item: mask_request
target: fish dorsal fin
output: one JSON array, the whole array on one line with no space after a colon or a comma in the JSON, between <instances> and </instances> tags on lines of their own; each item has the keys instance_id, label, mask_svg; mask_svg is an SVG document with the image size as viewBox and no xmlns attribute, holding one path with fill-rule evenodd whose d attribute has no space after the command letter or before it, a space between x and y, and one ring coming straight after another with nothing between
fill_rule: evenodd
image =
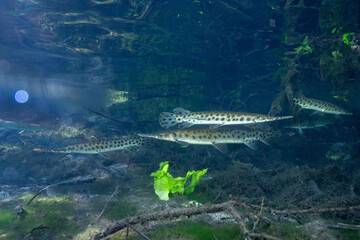
<instances>
[{"instance_id":1,"label":"fish dorsal fin","mask_svg":"<svg viewBox=\"0 0 360 240\"><path fill-rule=\"evenodd\" d=\"M250 142L245 142L244 144L253 150L257 150L258 148L256 141L248 141Z\"/></svg>"},{"instance_id":2,"label":"fish dorsal fin","mask_svg":"<svg viewBox=\"0 0 360 240\"><path fill-rule=\"evenodd\" d=\"M228 149L226 144L224 143L213 143L213 146L222 153L224 154L227 153Z\"/></svg>"},{"instance_id":3,"label":"fish dorsal fin","mask_svg":"<svg viewBox=\"0 0 360 240\"><path fill-rule=\"evenodd\" d=\"M189 144L189 143L184 141L178 140L176 140L177 143L183 146L188 146Z\"/></svg>"},{"instance_id":4,"label":"fish dorsal fin","mask_svg":"<svg viewBox=\"0 0 360 240\"><path fill-rule=\"evenodd\" d=\"M190 111L182 108L176 108L172 111L176 114L181 114L190 113Z\"/></svg>"}]
</instances>

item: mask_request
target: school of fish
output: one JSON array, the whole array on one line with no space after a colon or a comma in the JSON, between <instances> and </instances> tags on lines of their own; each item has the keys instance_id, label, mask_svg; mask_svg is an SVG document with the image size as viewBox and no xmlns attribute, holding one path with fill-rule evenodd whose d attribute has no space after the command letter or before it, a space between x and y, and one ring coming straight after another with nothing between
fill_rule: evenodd
<instances>
[{"instance_id":1,"label":"school of fish","mask_svg":"<svg viewBox=\"0 0 360 240\"><path fill-rule=\"evenodd\" d=\"M257 142L261 142L269 146L269 140L280 136L280 131L271 129L253 128L236 128L237 125L244 126L252 126L261 123L289 119L293 118L293 116L274 116L261 114L241 112L210 112L206 111L198 112L194 112L181 108L175 108L173 113L167 112L160 113L159 118L159 122L160 126L166 129L177 126L181 129L168 130L163 132L149 133L142 133L137 136L125 136L112 139L103 139L81 144L72 145L60 148L48 149L37 148L33 150L37 152L70 153L97 154L116 150L129 149L149 145L152 139L162 140L179 143L184 146L191 145L211 145L223 153L227 153L227 144L244 144L254 150L258 149ZM353 115L337 105L320 100L302 97L294 97L293 104L301 109L306 109L315 111L315 113L325 114L346 115ZM307 121L294 123L288 126L290 128L310 128L319 127L331 123L328 121L308 123ZM230 126L230 128L222 127L224 126ZM195 125L195 128L190 128Z\"/></svg>"}]
</instances>

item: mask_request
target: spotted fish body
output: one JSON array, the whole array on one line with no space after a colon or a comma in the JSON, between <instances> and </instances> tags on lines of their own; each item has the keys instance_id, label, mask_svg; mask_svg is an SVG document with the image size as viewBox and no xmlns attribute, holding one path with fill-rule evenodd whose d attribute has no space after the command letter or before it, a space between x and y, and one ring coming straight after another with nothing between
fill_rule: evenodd
<instances>
[{"instance_id":1,"label":"spotted fish body","mask_svg":"<svg viewBox=\"0 0 360 240\"><path fill-rule=\"evenodd\" d=\"M256 141L260 141L267 144L269 139L279 135L279 131L269 130L268 131L262 130L250 130L228 129L219 128L211 129L194 129L183 129L163 132L151 134L139 134L140 136L153 138L163 140L176 142L183 145L195 144L196 145L212 145L220 151L224 153L227 151L227 144L244 144L256 151L257 148Z\"/></svg>"},{"instance_id":2,"label":"spotted fish body","mask_svg":"<svg viewBox=\"0 0 360 240\"><path fill-rule=\"evenodd\" d=\"M292 118L292 116L273 116L260 114L237 112L191 112L187 110L180 108L176 108L173 113L165 112L161 113L159 117L159 121L160 125L164 128L168 128L179 124L179 126L184 128L189 127L193 125L212 125L215 127L219 127L225 125L231 125L248 124L266 122Z\"/></svg>"},{"instance_id":3,"label":"spotted fish body","mask_svg":"<svg viewBox=\"0 0 360 240\"><path fill-rule=\"evenodd\" d=\"M352 113L348 112L342 108L338 106L331 103L320 100L310 98L300 97L295 97L293 100L294 104L304 109L308 109L317 111L330 114L345 115L352 115Z\"/></svg>"},{"instance_id":4,"label":"spotted fish body","mask_svg":"<svg viewBox=\"0 0 360 240\"><path fill-rule=\"evenodd\" d=\"M151 142L148 140L150 139L134 136L129 137L125 136L124 137L109 139L105 139L93 141L86 143L67 146L62 148L48 149L34 149L34 151L41 152L66 153L72 153L93 154L97 154L112 151L124 149L129 149L134 147L143 146Z\"/></svg>"}]
</instances>

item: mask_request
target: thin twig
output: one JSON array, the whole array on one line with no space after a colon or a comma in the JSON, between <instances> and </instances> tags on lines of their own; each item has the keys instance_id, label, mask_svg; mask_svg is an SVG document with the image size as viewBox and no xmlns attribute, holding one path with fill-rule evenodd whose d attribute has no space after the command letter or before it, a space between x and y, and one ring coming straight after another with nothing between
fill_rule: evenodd
<instances>
[{"instance_id":1,"label":"thin twig","mask_svg":"<svg viewBox=\"0 0 360 240\"><path fill-rule=\"evenodd\" d=\"M101 113L91 109L85 106L82 107L84 108L90 112L91 112L107 119L120 123L125 124L123 123L128 124L133 124L132 122L126 121L116 120L118 119L113 118Z\"/></svg>"},{"instance_id":2,"label":"thin twig","mask_svg":"<svg viewBox=\"0 0 360 240\"><path fill-rule=\"evenodd\" d=\"M257 216L257 220L254 224L252 230L252 232L254 232L259 222L262 217L262 213L264 204L264 198L265 198L263 195L262 200L262 201L259 213Z\"/></svg>"},{"instance_id":3,"label":"thin twig","mask_svg":"<svg viewBox=\"0 0 360 240\"><path fill-rule=\"evenodd\" d=\"M144 234L140 231L135 228L129 224L127 226L137 233L142 237L147 240L152 240L149 238Z\"/></svg>"},{"instance_id":4,"label":"thin twig","mask_svg":"<svg viewBox=\"0 0 360 240\"><path fill-rule=\"evenodd\" d=\"M95 222L98 222L100 218L101 218L104 213L110 202L113 198L116 193L118 192L119 186L117 185L115 190L108 201L106 203L104 207L101 212L96 219Z\"/></svg>"},{"instance_id":5,"label":"thin twig","mask_svg":"<svg viewBox=\"0 0 360 240\"><path fill-rule=\"evenodd\" d=\"M53 185L49 185L47 186L42 189L29 200L25 206L25 207L29 205L34 199L44 191L50 187L51 186Z\"/></svg>"}]
</instances>

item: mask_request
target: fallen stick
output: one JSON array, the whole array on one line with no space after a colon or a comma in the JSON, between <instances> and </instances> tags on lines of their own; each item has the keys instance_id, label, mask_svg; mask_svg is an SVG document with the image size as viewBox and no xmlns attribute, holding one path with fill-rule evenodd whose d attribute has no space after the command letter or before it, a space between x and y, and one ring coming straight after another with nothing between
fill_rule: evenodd
<instances>
[{"instance_id":1,"label":"fallen stick","mask_svg":"<svg viewBox=\"0 0 360 240\"><path fill-rule=\"evenodd\" d=\"M249 210L261 210L268 213L280 215L298 215L305 214L320 213L339 212L352 211L356 210L360 211L360 205L343 207L320 208L314 208L298 210L287 210L289 209L281 210L276 210L272 208L260 206L243 202L239 200L235 197L231 195L229 197L234 201L238 202L238 204L245 208Z\"/></svg>"},{"instance_id":2,"label":"fallen stick","mask_svg":"<svg viewBox=\"0 0 360 240\"><path fill-rule=\"evenodd\" d=\"M233 201L229 201L224 203L212 205L208 205L199 207L187 208L178 208L170 210L156 212L148 214L138 215L140 216L130 217L125 219L114 223L107 227L104 231L97 234L93 239L98 240L105 238L109 235L113 234L125 228L129 225L134 225L140 223L157 220L169 218L175 218L183 216L189 216L202 214L207 213L212 213L224 211L230 207L237 206L239 202Z\"/></svg>"},{"instance_id":3,"label":"fallen stick","mask_svg":"<svg viewBox=\"0 0 360 240\"><path fill-rule=\"evenodd\" d=\"M232 200L219 204L205 205L205 206L189 208L179 208L151 213L127 218L116 222L110 225L101 232L95 235L94 240L106 239L109 236L131 225L169 218L170 219L185 216L191 217L190 216L208 213L222 212L228 210L239 224L242 231L244 232L246 239L252 238L263 238L273 240L278 240L280 239L263 233L253 233L248 230L241 214L233 207L237 206L241 206L249 210L262 210L262 212L267 212L272 214L285 215L289 215L306 214L317 213L336 212L345 211L360 210L360 206L354 206L334 208L313 209L299 210L275 210L271 208L261 206L261 207L254 205L245 203L238 200L236 201ZM231 198L235 199L232 195Z\"/></svg>"},{"instance_id":4,"label":"fallen stick","mask_svg":"<svg viewBox=\"0 0 360 240\"><path fill-rule=\"evenodd\" d=\"M137 233L142 237L147 240L152 240L149 238L144 234L132 226L128 224L129 229L130 228Z\"/></svg>"}]
</instances>

